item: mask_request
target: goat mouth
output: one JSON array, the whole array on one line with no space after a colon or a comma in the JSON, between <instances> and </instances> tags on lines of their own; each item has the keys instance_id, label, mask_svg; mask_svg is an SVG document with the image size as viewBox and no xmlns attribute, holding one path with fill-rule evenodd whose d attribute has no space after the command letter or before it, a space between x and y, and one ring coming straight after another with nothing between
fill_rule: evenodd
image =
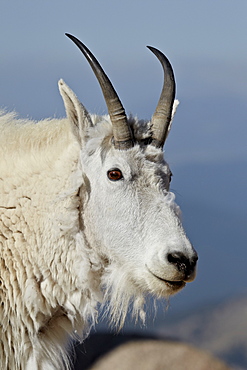
<instances>
[{"instance_id":1,"label":"goat mouth","mask_svg":"<svg viewBox=\"0 0 247 370\"><path fill-rule=\"evenodd\" d=\"M164 279L158 276L151 271L147 268L148 270L154 277L163 282L170 288L174 290L177 290L183 288L186 284L186 282L182 280L178 281L173 281Z\"/></svg>"},{"instance_id":2,"label":"goat mouth","mask_svg":"<svg viewBox=\"0 0 247 370\"><path fill-rule=\"evenodd\" d=\"M162 279L160 279L164 281L167 286L173 289L177 289L176 290L183 288L184 286L185 288L186 282L182 281L170 281Z\"/></svg>"},{"instance_id":3,"label":"goat mouth","mask_svg":"<svg viewBox=\"0 0 247 370\"><path fill-rule=\"evenodd\" d=\"M169 287L173 289L179 289L183 288L186 284L186 282L182 281L172 281L161 278L153 274L153 276L154 276L161 281L162 281Z\"/></svg>"}]
</instances>

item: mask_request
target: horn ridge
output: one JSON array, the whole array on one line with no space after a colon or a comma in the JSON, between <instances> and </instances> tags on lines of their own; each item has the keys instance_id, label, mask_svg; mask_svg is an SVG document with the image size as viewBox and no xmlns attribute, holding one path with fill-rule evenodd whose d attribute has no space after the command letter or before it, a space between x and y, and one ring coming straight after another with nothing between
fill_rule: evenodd
<instances>
[{"instance_id":1,"label":"horn ridge","mask_svg":"<svg viewBox=\"0 0 247 370\"><path fill-rule=\"evenodd\" d=\"M175 79L172 67L168 59L162 52L155 48L150 46L147 46L155 55L159 60L162 66L164 74L164 80L161 94L156 108L151 120L152 126L152 145L159 147L163 147L165 141L168 134L169 126L171 121L173 104L175 97L175 89L176 91Z\"/></svg>"},{"instance_id":2,"label":"horn ridge","mask_svg":"<svg viewBox=\"0 0 247 370\"><path fill-rule=\"evenodd\" d=\"M113 128L113 141L115 148L120 149L126 149L130 148L134 146L134 141L132 131L128 123L127 117L123 106L111 82L101 66L98 61L88 48L78 39L74 36L70 34L66 33L65 35L71 39L74 42L84 55L89 63L101 87L102 92L106 103L112 124Z\"/></svg>"}]
</instances>

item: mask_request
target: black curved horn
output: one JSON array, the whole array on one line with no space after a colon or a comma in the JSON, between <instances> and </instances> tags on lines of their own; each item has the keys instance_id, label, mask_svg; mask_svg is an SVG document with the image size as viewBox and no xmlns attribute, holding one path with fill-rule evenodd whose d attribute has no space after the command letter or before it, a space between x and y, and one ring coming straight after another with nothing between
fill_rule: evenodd
<instances>
[{"instance_id":1,"label":"black curved horn","mask_svg":"<svg viewBox=\"0 0 247 370\"><path fill-rule=\"evenodd\" d=\"M151 46L147 46L156 56L159 60L163 68L164 74L164 81L162 90L158 104L154 113L151 120L152 126L152 145L159 147L163 147L165 141L167 136L170 122L171 121L173 105L175 96L175 88L176 90L174 74L172 67L169 61L165 55L157 49Z\"/></svg>"},{"instance_id":2,"label":"black curved horn","mask_svg":"<svg viewBox=\"0 0 247 370\"><path fill-rule=\"evenodd\" d=\"M84 55L89 63L101 87L102 92L105 100L113 127L113 131L114 145L116 149L127 149L133 147L134 142L131 129L128 123L126 114L123 106L112 84L97 60L88 48L79 40L75 37L71 35L66 33L66 36L70 38L78 47Z\"/></svg>"}]
</instances>

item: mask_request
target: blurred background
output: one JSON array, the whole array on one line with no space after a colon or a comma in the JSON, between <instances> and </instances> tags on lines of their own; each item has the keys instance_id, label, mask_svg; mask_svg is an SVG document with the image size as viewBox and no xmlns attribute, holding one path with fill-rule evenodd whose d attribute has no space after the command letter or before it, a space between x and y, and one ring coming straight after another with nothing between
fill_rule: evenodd
<instances>
[{"instance_id":1,"label":"blurred background","mask_svg":"<svg viewBox=\"0 0 247 370\"><path fill-rule=\"evenodd\" d=\"M183 221L188 234L199 254L198 274L197 279L176 296L170 299L169 308L165 313L166 302L159 302L155 320L151 308L146 328L129 323L124 330L153 333L162 336L174 336L211 351L238 369L247 368L247 274L246 270L247 252L247 207L246 200L247 178L247 124L246 120L247 84L247 0L209 0L205 1L189 0L114 0L30 1L1 1L0 22L0 107L9 111L14 110L22 117L28 117L36 120L48 117L63 117L65 113L56 83L61 77L67 82L90 112L101 114L106 113L106 107L98 84L88 64L75 46L63 33L68 32L82 40L98 58L119 94L127 112L145 119L150 118L157 104L163 81L162 69L158 61L145 46L150 44L166 54L174 68L177 86L177 97L180 103L165 150L165 156L171 167L173 174L172 189L183 212ZM101 321L95 331L106 330L106 324Z\"/></svg>"}]
</instances>

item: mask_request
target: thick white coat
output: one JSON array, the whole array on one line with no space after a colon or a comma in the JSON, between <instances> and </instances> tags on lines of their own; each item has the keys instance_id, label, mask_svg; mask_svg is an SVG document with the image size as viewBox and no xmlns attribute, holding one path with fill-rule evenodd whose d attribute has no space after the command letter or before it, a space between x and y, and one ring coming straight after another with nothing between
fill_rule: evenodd
<instances>
[{"instance_id":1,"label":"thick white coat","mask_svg":"<svg viewBox=\"0 0 247 370\"><path fill-rule=\"evenodd\" d=\"M108 116L103 117L91 116L92 126L83 107L69 87L61 80L59 84L68 118L60 120L51 119L37 122L16 119L13 113L2 113L0 120L0 308L0 353L1 369L44 370L65 368L70 365L65 353L69 337L85 335L97 317L97 304L108 301L112 321L122 326L130 303L133 302L133 314L144 319L143 305L146 295L150 293L157 297L167 297L182 288L186 282L194 279L196 269L191 268L191 274L186 276L167 260L167 254L179 251L189 259L195 259L195 252L184 232L179 217L179 208L175 205L173 194L169 192L170 169L164 160L162 150L139 143L129 150L117 150L111 145L112 127ZM144 138L150 124L129 118L138 139ZM110 181L106 172L114 168L120 168L124 177L119 181Z\"/></svg>"}]
</instances>

